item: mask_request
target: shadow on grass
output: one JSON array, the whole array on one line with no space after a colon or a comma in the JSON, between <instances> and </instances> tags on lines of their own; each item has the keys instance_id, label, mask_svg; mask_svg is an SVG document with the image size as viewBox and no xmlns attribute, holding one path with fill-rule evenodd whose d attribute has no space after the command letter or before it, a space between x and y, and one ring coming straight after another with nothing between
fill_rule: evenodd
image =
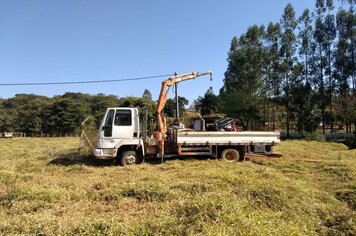
<instances>
[{"instance_id":1,"label":"shadow on grass","mask_svg":"<svg viewBox=\"0 0 356 236\"><path fill-rule=\"evenodd\" d=\"M77 165L96 166L100 167L101 166L120 166L119 162L116 158L110 159L99 159L92 155L84 156L80 156L77 151L73 151L67 153L55 155L57 156L47 164L52 165L68 166ZM211 158L204 156L198 156L180 157L176 156L174 157L170 157L164 160L163 164L164 163L176 160L188 161L197 160L207 160ZM162 164L161 158L145 158L145 163L153 165L157 165Z\"/></svg>"},{"instance_id":2,"label":"shadow on grass","mask_svg":"<svg viewBox=\"0 0 356 236\"><path fill-rule=\"evenodd\" d=\"M118 166L119 164L116 159L99 159L92 155L86 156L80 156L78 152L74 151L69 153L60 154L48 163L50 165L70 166L75 165L97 166Z\"/></svg>"}]
</instances>

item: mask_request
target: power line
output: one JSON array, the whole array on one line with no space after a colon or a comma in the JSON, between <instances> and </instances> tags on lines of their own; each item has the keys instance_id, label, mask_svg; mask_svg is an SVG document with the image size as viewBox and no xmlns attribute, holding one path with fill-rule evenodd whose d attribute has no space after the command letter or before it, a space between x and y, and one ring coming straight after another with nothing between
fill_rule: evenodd
<instances>
[{"instance_id":1,"label":"power line","mask_svg":"<svg viewBox=\"0 0 356 236\"><path fill-rule=\"evenodd\" d=\"M163 75L159 75L142 77L126 78L119 79L105 80L98 80L80 81L76 81L56 82L39 82L19 83L0 83L0 86L32 86L51 85L59 85L78 84L86 84L99 83L103 83L118 82L129 81L144 80L158 78L164 77L168 77L173 75L175 74L165 74Z\"/></svg>"}]
</instances>

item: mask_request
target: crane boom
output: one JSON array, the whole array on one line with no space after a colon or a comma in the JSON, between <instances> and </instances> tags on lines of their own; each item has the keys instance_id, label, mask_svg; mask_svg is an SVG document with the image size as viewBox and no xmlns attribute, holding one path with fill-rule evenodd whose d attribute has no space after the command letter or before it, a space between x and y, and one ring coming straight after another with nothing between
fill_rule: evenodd
<instances>
[{"instance_id":1,"label":"crane boom","mask_svg":"<svg viewBox=\"0 0 356 236\"><path fill-rule=\"evenodd\" d=\"M169 89L175 84L181 82L197 78L198 77L206 75L210 75L210 78L212 78L212 74L211 70L206 72L195 72L179 75L177 75L173 76L166 80L162 82L162 84L159 97L158 99L156 112L157 116L157 129L154 135L155 137L158 141L159 152L163 157L164 149L164 135L166 134L167 128L166 121L163 110L165 106L166 102L168 98Z\"/></svg>"}]
</instances>

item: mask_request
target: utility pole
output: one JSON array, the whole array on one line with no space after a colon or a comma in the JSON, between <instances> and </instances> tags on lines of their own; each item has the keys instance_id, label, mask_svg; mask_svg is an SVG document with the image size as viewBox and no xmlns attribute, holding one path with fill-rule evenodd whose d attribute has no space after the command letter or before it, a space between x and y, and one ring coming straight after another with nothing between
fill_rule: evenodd
<instances>
[{"instance_id":1,"label":"utility pole","mask_svg":"<svg viewBox=\"0 0 356 236\"><path fill-rule=\"evenodd\" d=\"M178 90L178 83L176 83L175 86L175 92L176 108L176 121L178 125L179 123L179 105Z\"/></svg>"}]
</instances>

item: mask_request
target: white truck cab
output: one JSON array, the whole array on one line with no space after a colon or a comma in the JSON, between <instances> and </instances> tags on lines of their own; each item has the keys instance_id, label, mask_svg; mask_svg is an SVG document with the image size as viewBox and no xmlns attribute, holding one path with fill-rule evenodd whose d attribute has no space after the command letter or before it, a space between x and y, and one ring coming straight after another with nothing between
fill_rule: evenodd
<instances>
[{"instance_id":1,"label":"white truck cab","mask_svg":"<svg viewBox=\"0 0 356 236\"><path fill-rule=\"evenodd\" d=\"M112 158L117 157L117 154L129 156L126 161L133 162L138 162L136 155L128 155L133 152L139 154L144 155L144 147L143 142L140 136L140 132L139 115L137 108L117 107L114 108L108 108L101 122L100 127L98 131L98 140L96 149L94 151L94 155L99 158Z\"/></svg>"}]
</instances>

